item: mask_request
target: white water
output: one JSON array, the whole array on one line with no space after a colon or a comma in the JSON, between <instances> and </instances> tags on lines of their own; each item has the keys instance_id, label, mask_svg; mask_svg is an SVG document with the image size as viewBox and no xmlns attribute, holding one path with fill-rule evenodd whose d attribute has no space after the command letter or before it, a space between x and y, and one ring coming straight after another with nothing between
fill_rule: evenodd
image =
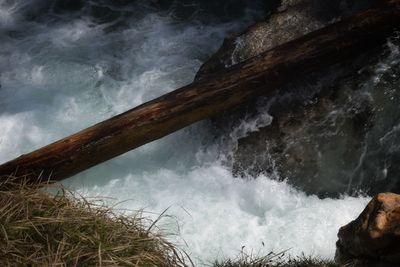
<instances>
[{"instance_id":1,"label":"white water","mask_svg":"<svg viewBox=\"0 0 400 267\"><path fill-rule=\"evenodd\" d=\"M13 4L0 0L0 39L0 162L4 162L172 90L191 81L204 59L217 49L226 33L243 27L248 21L244 18L225 23L179 22L164 12L149 11L138 19L131 18L126 28L106 34L102 31L109 25L93 23L88 17L81 16L64 19L60 14L56 23L33 22L24 20L21 14L28 8L18 2ZM235 257L243 248L248 252L259 253L280 252L288 249L291 255L305 254L329 258L334 256L337 229L356 217L367 203L367 198L344 197L338 200L328 199L321 200L294 190L284 182L277 182L266 177L248 180L235 178L231 175L226 155L234 149L236 140L246 132L271 122L267 113L264 117L246 121L224 138L215 139L209 131L209 122L202 122L135 150L65 181L66 185L92 196L110 197L110 203L124 201L117 207L132 210L143 209L150 212L149 216L155 218L166 209L168 214L175 218L165 218L159 223L170 232L179 234L171 237L198 262L208 262L216 258ZM250 10L246 16L251 18L254 12Z\"/></svg>"}]
</instances>

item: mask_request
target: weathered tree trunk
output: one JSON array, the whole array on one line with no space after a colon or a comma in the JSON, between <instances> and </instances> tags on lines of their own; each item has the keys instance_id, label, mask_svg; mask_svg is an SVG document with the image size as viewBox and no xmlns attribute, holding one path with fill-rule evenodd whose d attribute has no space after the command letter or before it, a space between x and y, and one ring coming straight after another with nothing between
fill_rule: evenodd
<instances>
[{"instance_id":1,"label":"weathered tree trunk","mask_svg":"<svg viewBox=\"0 0 400 267\"><path fill-rule=\"evenodd\" d=\"M378 7L366 11L268 51L243 63L195 82L91 127L30 153L19 157L0 166L0 175L13 175L35 179L39 176L46 179L61 180L152 141L160 138L197 121L210 117L255 97L272 93L294 78L352 58L384 44L396 27L400 26L400 0L383 1Z\"/></svg>"}]
</instances>

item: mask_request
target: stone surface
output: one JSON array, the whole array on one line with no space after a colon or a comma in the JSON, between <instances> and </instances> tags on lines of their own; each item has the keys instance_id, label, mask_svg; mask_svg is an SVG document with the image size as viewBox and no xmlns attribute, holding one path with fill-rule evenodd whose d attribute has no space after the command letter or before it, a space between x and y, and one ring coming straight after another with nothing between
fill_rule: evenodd
<instances>
[{"instance_id":1,"label":"stone surface","mask_svg":"<svg viewBox=\"0 0 400 267\"><path fill-rule=\"evenodd\" d=\"M199 78L215 71L235 64L257 55L272 48L300 37L305 34L318 29L342 17L353 13L370 5L374 1L368 0L358 0L354 1L348 0L283 0L277 11L270 16L268 20L257 23L242 33L234 34L226 39L220 50L200 68L197 78Z\"/></svg>"},{"instance_id":2,"label":"stone surface","mask_svg":"<svg viewBox=\"0 0 400 267\"><path fill-rule=\"evenodd\" d=\"M387 266L393 265L400 266L400 195L391 193L381 193L374 197L357 219L340 229L338 234L337 249L335 259L338 263L345 264L355 261L369 261L381 262L387 262Z\"/></svg>"},{"instance_id":3,"label":"stone surface","mask_svg":"<svg viewBox=\"0 0 400 267\"><path fill-rule=\"evenodd\" d=\"M395 130L400 116L396 109L400 101L400 94L397 89L400 83L395 77L400 77L400 69L379 76L380 83L371 89L368 85L376 74L374 67L380 59L381 50L364 58L359 62L334 67L321 75L302 77L297 81L293 81L281 91L289 92L269 100L249 104L213 120L216 127L235 127L230 121L246 121L248 117L257 117L258 110L266 110L273 117L272 124L239 139L237 147L232 156L233 173L237 176L256 176L263 174L280 179L285 179L295 187L309 194L316 194L321 197L337 197L343 194L357 194L360 190L371 195L388 190L400 193L400 180L397 175L400 171L400 147L396 150L400 137ZM284 0L282 6L266 20L258 23L242 33L233 35L226 39L220 50L200 69L196 78L200 79L210 73L257 55L280 44L297 38L343 17L373 5L375 1L365 0L337 0L333 1L315 0Z\"/></svg>"},{"instance_id":4,"label":"stone surface","mask_svg":"<svg viewBox=\"0 0 400 267\"><path fill-rule=\"evenodd\" d=\"M278 172L280 179L287 179L290 184L310 194L316 194L322 197L335 197L340 192L346 192L349 186L349 175L356 168L364 148L366 135L371 123L373 112L373 105L368 97L353 90L355 81L345 81L336 88L330 88L305 103L288 105L288 103L277 103L268 111L274 118L272 124L252 133L248 137L240 139L233 166L233 170L236 175L244 176L249 174L253 176L263 173L270 176Z\"/></svg>"}]
</instances>

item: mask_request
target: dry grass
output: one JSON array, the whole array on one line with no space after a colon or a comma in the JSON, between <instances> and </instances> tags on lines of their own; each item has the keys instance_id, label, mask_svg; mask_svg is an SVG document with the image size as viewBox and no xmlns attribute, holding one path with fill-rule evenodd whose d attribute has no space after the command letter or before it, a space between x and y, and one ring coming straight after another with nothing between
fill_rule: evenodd
<instances>
[{"instance_id":1,"label":"dry grass","mask_svg":"<svg viewBox=\"0 0 400 267\"><path fill-rule=\"evenodd\" d=\"M63 189L56 194L51 194L40 188L44 185L30 185L15 183L10 178L5 182L0 182L0 266L143 266L147 267L158 266L187 266L184 262L182 254L175 247L153 231L145 227L146 223L139 213L132 217L117 215L110 209L96 202L90 202Z\"/></svg>"}]
</instances>

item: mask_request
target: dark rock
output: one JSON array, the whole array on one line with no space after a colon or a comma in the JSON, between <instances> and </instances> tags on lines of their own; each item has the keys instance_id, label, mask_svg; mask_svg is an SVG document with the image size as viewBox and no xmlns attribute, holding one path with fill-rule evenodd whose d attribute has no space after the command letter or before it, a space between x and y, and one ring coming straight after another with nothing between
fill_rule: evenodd
<instances>
[{"instance_id":1,"label":"dark rock","mask_svg":"<svg viewBox=\"0 0 400 267\"><path fill-rule=\"evenodd\" d=\"M330 82L322 81L322 89L314 94L315 85L311 85L310 96L306 102L301 98L296 104L295 99L299 96L292 95L285 102L278 97L270 103L269 114L274 118L272 124L260 129L239 140L238 147L234 154L233 171L236 175L242 176L251 175L255 177L260 174L275 175L309 194L316 194L321 197L337 197L344 193L356 194L360 191L372 195L386 191L400 193L400 146L400 130L398 126L400 118L397 107L400 103L400 92L396 89L400 85L400 81L392 77L399 77L400 67L395 67L380 77L379 84L369 84L374 74L375 63L363 61L365 65L371 66L370 70L366 69L361 73L334 80ZM341 69L354 74L355 70ZM298 84L296 90L302 91Z\"/></svg>"},{"instance_id":2,"label":"dark rock","mask_svg":"<svg viewBox=\"0 0 400 267\"><path fill-rule=\"evenodd\" d=\"M400 96L394 88L399 87L399 80L391 77L400 77L396 70L380 77L381 81L374 85L376 89L367 88L371 78L376 75L374 67L380 59L381 51L375 51L356 62L346 63L321 73L298 78L281 91L288 92L274 97L276 98L262 103L269 106L268 112L273 118L272 124L264 127L244 138L239 139L237 149L233 155L233 173L238 176L266 174L279 179L287 179L289 183L309 194L316 194L321 197L337 197L344 193L356 194L360 191L371 194L389 190L400 193L400 166L400 148L396 149L396 142L400 142L400 133L387 134L396 128L400 117L394 109L400 102ZM286 0L268 20L255 24L243 33L233 34L227 38L219 51L200 69L196 78L200 79L223 68L250 58L283 43L290 41L337 20L371 6L376 1L346 0L339 1L305 0ZM240 107L214 120L216 127L226 127L226 121L241 120L249 114L254 114L261 105L251 104Z\"/></svg>"},{"instance_id":3,"label":"dark rock","mask_svg":"<svg viewBox=\"0 0 400 267\"><path fill-rule=\"evenodd\" d=\"M347 192L349 185L349 175L356 168L364 148L367 131L370 126L373 113L373 105L367 96L359 95L359 92L352 90L352 83L348 81L336 88L330 87L310 101L304 102L290 106L286 102L278 103L271 107L269 112L274 118L272 124L259 130L240 140L235 156L235 161L233 165L233 173L243 176L248 175L256 176L262 173L270 175L277 172L282 180L287 178L289 183L310 194L316 194L322 197L332 197L337 196L339 192Z\"/></svg>"}]
</instances>

